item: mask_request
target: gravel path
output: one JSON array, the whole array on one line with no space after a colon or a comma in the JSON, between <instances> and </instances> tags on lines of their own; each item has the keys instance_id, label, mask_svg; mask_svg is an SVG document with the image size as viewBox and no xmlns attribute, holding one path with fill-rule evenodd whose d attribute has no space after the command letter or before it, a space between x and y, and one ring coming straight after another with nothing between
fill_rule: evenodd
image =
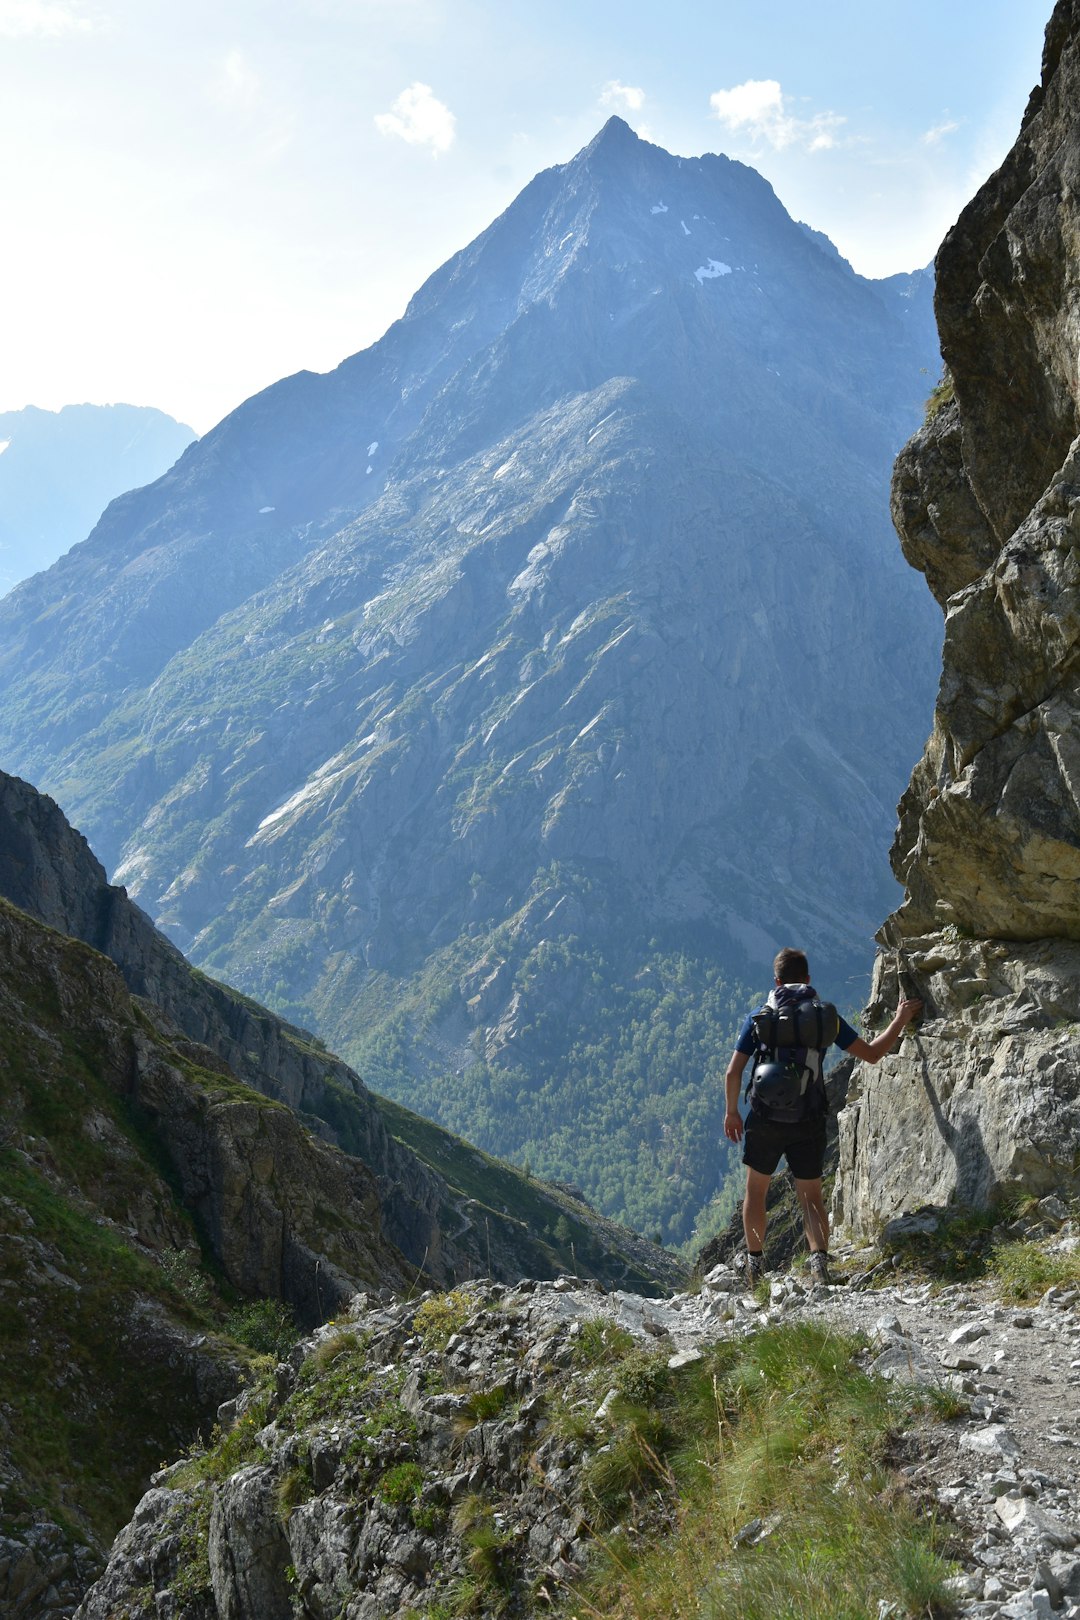
<instances>
[{"instance_id":1,"label":"gravel path","mask_svg":"<svg viewBox=\"0 0 1080 1620\"><path fill-rule=\"evenodd\" d=\"M964 1571L954 1583L962 1617L971 1620L1080 1620L1080 1288L1051 1287L1037 1303L1006 1304L991 1282L946 1286L900 1279L881 1286L836 1285L814 1291L795 1273L770 1279L770 1304L763 1308L746 1290L737 1268L722 1264L707 1275L699 1292L661 1301L625 1294L600 1295L566 1280L542 1286L557 1317L608 1314L639 1335L670 1340L673 1357L690 1358L704 1342L810 1314L865 1334L871 1345L867 1365L882 1376L945 1388L964 1397L965 1414L950 1421L924 1421L898 1443L898 1463L918 1498L954 1524L953 1550ZM1068 1227L1056 1242L1073 1248L1079 1240Z\"/></svg>"}]
</instances>

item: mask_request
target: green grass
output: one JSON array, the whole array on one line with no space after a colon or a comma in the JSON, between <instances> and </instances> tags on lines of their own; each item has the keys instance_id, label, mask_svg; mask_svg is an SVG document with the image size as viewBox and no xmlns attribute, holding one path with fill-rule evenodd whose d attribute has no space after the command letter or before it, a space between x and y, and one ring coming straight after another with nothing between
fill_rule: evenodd
<instances>
[{"instance_id":1,"label":"green grass","mask_svg":"<svg viewBox=\"0 0 1080 1620\"><path fill-rule=\"evenodd\" d=\"M936 1231L916 1234L889 1241L880 1238L878 1246L884 1257L892 1256L899 1259L899 1269L928 1274L943 1281L972 1281L986 1276L991 1268L996 1239L993 1233L1010 1211L999 1204L992 1209L959 1208L942 1214Z\"/></svg>"},{"instance_id":2,"label":"green grass","mask_svg":"<svg viewBox=\"0 0 1080 1620\"><path fill-rule=\"evenodd\" d=\"M655 1388L653 1405L613 1404L614 1429L607 1449L594 1456L586 1474L600 1556L599 1571L583 1589L568 1596L561 1613L619 1620L668 1620L679 1614L723 1620L876 1620L879 1600L893 1602L902 1616L944 1617L953 1612L943 1584L952 1569L942 1554L943 1535L899 1495L884 1460L890 1435L908 1419L908 1397L859 1370L860 1344L815 1322L771 1327L738 1343L727 1343ZM760 1519L760 1539L738 1533Z\"/></svg>"},{"instance_id":3,"label":"green grass","mask_svg":"<svg viewBox=\"0 0 1080 1620\"><path fill-rule=\"evenodd\" d=\"M1044 1246L1031 1242L1012 1242L995 1249L989 1263L989 1269L998 1280L1005 1298L1017 1302L1035 1299L1053 1285L1080 1286L1080 1251L1066 1252L1050 1252Z\"/></svg>"},{"instance_id":4,"label":"green grass","mask_svg":"<svg viewBox=\"0 0 1080 1620\"><path fill-rule=\"evenodd\" d=\"M925 404L924 424L930 423L955 397L953 377L946 367L941 377L933 389Z\"/></svg>"}]
</instances>

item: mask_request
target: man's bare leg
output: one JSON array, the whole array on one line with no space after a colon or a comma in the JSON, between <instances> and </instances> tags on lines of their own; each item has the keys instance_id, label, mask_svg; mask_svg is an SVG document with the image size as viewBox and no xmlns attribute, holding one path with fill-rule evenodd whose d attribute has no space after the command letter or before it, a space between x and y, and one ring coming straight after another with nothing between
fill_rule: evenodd
<instances>
[{"instance_id":1,"label":"man's bare leg","mask_svg":"<svg viewBox=\"0 0 1080 1620\"><path fill-rule=\"evenodd\" d=\"M744 1232L748 1251L758 1253L763 1250L766 1225L766 1199L771 1177L748 1167L743 1209Z\"/></svg>"},{"instance_id":2,"label":"man's bare leg","mask_svg":"<svg viewBox=\"0 0 1080 1620\"><path fill-rule=\"evenodd\" d=\"M795 1180L795 1186L802 1212L805 1233L811 1253L827 1253L829 1241L828 1216L824 1206L821 1177L813 1180Z\"/></svg>"}]
</instances>

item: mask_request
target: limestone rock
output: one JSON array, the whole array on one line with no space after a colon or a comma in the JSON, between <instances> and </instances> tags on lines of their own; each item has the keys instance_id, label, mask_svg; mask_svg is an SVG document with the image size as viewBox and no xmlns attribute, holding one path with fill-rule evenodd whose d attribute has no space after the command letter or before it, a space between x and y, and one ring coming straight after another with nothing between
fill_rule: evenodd
<instances>
[{"instance_id":1,"label":"limestone rock","mask_svg":"<svg viewBox=\"0 0 1080 1620\"><path fill-rule=\"evenodd\" d=\"M1075 175L1080 164L1080 10L1074 0L1059 0L1047 29L1041 86L1033 92L1015 147L960 216L938 253L935 306L954 399L917 434L898 459L892 507L905 552L945 608L943 667L932 735L902 802L892 860L906 899L881 931L869 1022L880 1028L899 992L923 996L927 1015L878 1071L856 1069L840 1131L839 1215L856 1229L890 1216L912 1198L985 1204L1004 1188L1019 1187L1044 1195L1078 1190L1080 1175L1071 1147L1080 1131L1080 1062L1075 1035L1080 979L1080 433L1074 310L1080 291Z\"/></svg>"}]
</instances>

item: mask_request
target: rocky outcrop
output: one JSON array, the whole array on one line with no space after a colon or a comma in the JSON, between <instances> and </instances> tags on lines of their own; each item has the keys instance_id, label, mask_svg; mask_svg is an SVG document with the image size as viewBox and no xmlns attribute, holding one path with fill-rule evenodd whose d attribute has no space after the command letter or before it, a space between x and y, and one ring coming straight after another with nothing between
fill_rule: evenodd
<instances>
[{"instance_id":1,"label":"rocky outcrop","mask_svg":"<svg viewBox=\"0 0 1080 1620\"><path fill-rule=\"evenodd\" d=\"M863 1289L873 1270L853 1272L851 1287L809 1291L796 1274L772 1279L766 1305L742 1289L737 1271L721 1263L704 1276L699 1292L660 1302L590 1288L574 1277L506 1289L479 1282L450 1293L382 1307L362 1297L223 1414L229 1433L216 1449L162 1470L113 1549L108 1569L79 1610L79 1620L148 1620L165 1612L176 1620L375 1619L462 1611L539 1616L588 1591L587 1572L609 1541L604 1505L630 1425L659 1443L649 1408L709 1365L710 1348L818 1318L861 1339L860 1367L870 1376L935 1390L952 1420L905 1425L898 1403L892 1458L925 1508L950 1524L950 1555L963 1565L948 1584L954 1612L970 1620L1024 1620L1052 1612L1062 1620L1080 1620L1080 1479L1076 1462L1077 1415L1067 1362L1080 1346L1076 1287L1054 1286L1028 1308L1007 1307L989 1288L893 1275L888 1282ZM617 1510L635 1552L649 1545L648 1502L674 1520L663 1482L643 1468ZM733 1550L768 1538L770 1526L734 1523ZM1051 1250L1074 1250L1078 1238L1057 1213Z\"/></svg>"},{"instance_id":2,"label":"rocky outcrop","mask_svg":"<svg viewBox=\"0 0 1080 1620\"><path fill-rule=\"evenodd\" d=\"M856 1073L852 1102L842 1119L838 1211L861 1228L913 1199L988 1201L1008 1187L1076 1188L1080 1174L1074 1153L1080 1127L1080 975L1080 395L1077 378L1080 200L1080 5L1062 0L1047 27L1042 84L1033 92L1016 146L960 217L938 254L936 304L942 347L954 397L913 439L897 462L892 505L905 554L923 573L945 612L943 667L933 732L903 800L892 860L907 896L881 933L870 1020L883 1020L899 985L926 998L928 1015L878 1071Z\"/></svg>"},{"instance_id":3,"label":"rocky outcrop","mask_svg":"<svg viewBox=\"0 0 1080 1620\"><path fill-rule=\"evenodd\" d=\"M174 1196L158 1177L154 1194L133 1169L132 1131L142 1129L167 1165L184 1211L191 1215L230 1285L249 1297L284 1299L308 1325L322 1320L362 1285L404 1288L415 1273L382 1235L376 1179L364 1165L311 1135L290 1110L245 1087L211 1051L184 1040L145 1003L135 1003L116 968L100 955L39 925L0 899L0 960L4 968L3 1009L9 1044L4 1109L8 1136L17 1143L38 1123L51 1073L65 1090L69 1118L63 1132L87 1130L98 1145L98 1172L78 1189L152 1250L192 1241ZM79 1088L64 1077L64 1053L74 1048L92 1069L93 1087ZM60 1146L33 1136L30 1158L61 1154ZM102 1110L115 1097L119 1119L134 1121L129 1132ZM48 987L43 999L32 986Z\"/></svg>"}]
</instances>

